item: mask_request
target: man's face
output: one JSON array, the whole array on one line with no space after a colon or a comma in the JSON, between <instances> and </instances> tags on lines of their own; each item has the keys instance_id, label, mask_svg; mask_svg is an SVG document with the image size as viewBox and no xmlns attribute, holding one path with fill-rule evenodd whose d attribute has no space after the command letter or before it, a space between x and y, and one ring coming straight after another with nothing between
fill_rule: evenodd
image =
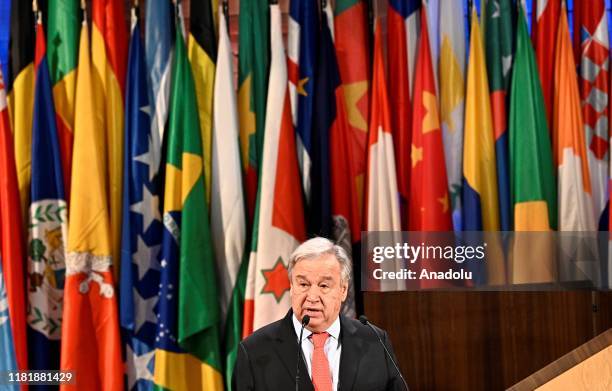
<instances>
[{"instance_id":1,"label":"man's face","mask_svg":"<svg viewBox=\"0 0 612 391\"><path fill-rule=\"evenodd\" d=\"M292 271L291 287L290 291L293 311L300 323L304 315L310 315L310 321L307 327L311 332L321 332L329 328L339 315L341 304L346 299L348 286L346 282L342 282L340 264L332 254L326 254L317 258L302 260L296 263Z\"/></svg>"}]
</instances>

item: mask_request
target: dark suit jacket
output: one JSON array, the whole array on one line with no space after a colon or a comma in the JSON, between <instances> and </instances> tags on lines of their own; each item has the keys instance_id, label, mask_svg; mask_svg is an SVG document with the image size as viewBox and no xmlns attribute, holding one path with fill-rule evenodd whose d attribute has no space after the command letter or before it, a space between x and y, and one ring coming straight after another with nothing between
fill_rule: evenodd
<instances>
[{"instance_id":1,"label":"dark suit jacket","mask_svg":"<svg viewBox=\"0 0 612 391\"><path fill-rule=\"evenodd\" d=\"M234 377L234 389L240 391L252 390L261 391L276 391L295 390L296 363L298 350L297 338L292 320L292 310L285 317L258 330L240 343ZM340 315L341 331L339 341L342 347L340 360L338 390L345 391L363 391L404 390L403 384L393 365L388 359L373 330L357 321ZM315 391L301 353L299 391ZM384 330L377 329L382 340L393 355L391 344Z\"/></svg>"}]
</instances>

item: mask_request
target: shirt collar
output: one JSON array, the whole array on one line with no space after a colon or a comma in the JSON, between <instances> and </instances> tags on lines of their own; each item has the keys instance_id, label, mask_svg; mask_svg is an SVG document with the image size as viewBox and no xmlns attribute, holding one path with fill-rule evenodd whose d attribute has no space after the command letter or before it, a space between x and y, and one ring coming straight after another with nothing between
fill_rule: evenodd
<instances>
[{"instance_id":1,"label":"shirt collar","mask_svg":"<svg viewBox=\"0 0 612 391\"><path fill-rule=\"evenodd\" d=\"M330 326L326 331L330 336L334 338L338 341L341 327L340 322L339 315L334 322ZM300 332L302 326L294 313L292 319L297 338L299 338ZM312 333L311 331L304 327L303 337L302 335L302 341L308 338Z\"/></svg>"}]
</instances>

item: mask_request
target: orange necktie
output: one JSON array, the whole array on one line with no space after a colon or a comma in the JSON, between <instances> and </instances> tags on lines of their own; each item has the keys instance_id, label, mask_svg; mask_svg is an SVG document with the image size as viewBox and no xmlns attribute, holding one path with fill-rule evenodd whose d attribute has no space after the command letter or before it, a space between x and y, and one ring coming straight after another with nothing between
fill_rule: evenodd
<instances>
[{"instance_id":1,"label":"orange necktie","mask_svg":"<svg viewBox=\"0 0 612 391\"><path fill-rule=\"evenodd\" d=\"M312 380L315 390L316 391L332 391L332 378L328 360L325 353L324 347L329 335L326 331L322 333L313 333L310 337L314 346L314 350L312 358Z\"/></svg>"}]
</instances>

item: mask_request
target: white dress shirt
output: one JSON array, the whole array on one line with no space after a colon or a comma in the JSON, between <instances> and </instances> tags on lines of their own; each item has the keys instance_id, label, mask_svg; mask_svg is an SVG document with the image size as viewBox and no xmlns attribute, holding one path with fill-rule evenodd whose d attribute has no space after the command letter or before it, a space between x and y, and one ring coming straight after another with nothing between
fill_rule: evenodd
<instances>
[{"instance_id":1,"label":"white dress shirt","mask_svg":"<svg viewBox=\"0 0 612 391\"><path fill-rule=\"evenodd\" d=\"M338 387L339 370L341 351L341 344L339 343L340 325L339 317L338 317L326 331L329 335L329 336L325 343L324 350L326 356L328 360L332 377L332 389L337 391ZM314 344L308 337L313 333L305 328L302 337L302 349L309 376L312 380L312 359L314 348ZM293 317L292 317L297 339L299 339L301 325L294 313Z\"/></svg>"}]
</instances>

